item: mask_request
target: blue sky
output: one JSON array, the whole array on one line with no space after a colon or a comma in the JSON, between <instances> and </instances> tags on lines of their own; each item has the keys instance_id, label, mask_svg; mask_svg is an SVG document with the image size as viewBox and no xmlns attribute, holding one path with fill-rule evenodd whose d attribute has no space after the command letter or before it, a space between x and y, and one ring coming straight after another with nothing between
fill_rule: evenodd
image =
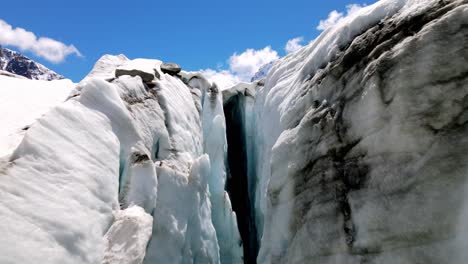
<instances>
[{"instance_id":1,"label":"blue sky","mask_svg":"<svg viewBox=\"0 0 468 264\"><path fill-rule=\"evenodd\" d=\"M5 45L6 41L2 41L0 28L0 43L12 49L21 51L32 58L74 81L79 81L90 71L97 59L104 54L124 54L130 58L154 58L178 63L186 70L213 69L217 71L225 70L242 75L243 65L236 68L232 64L232 56L238 56L252 48L250 56L237 57L241 59L267 55L265 59L286 54L285 47L288 40L303 36L303 41L298 43L305 44L321 33L317 28L321 20L334 19L332 11L336 10L335 15L341 13L346 14L347 6L354 4L372 4L375 0L364 1L356 0L313 1L309 0L267 1L238 0L234 1L204 0L200 1L105 1L97 0L71 1L55 0L29 1L6 1L0 10L0 20L9 25L12 29L19 28L32 32L37 38L48 37L62 44L52 43L54 48L58 48L68 56L49 56L47 43L39 41L33 42L30 46L22 45L23 39L16 40L15 44ZM261 54L255 51L264 50ZM271 49L264 49L270 45Z\"/></svg>"}]
</instances>

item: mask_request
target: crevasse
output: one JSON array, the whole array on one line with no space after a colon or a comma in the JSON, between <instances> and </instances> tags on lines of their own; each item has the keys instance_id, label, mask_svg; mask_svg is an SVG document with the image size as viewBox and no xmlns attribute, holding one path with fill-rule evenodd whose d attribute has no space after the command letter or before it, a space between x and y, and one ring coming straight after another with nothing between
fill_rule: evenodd
<instances>
[{"instance_id":1,"label":"crevasse","mask_svg":"<svg viewBox=\"0 0 468 264\"><path fill-rule=\"evenodd\" d=\"M197 73L162 72L162 61L138 59L130 61L124 56L104 56L64 103L57 106L28 128L18 147L0 159L0 263L290 263L389 263L461 263L466 259L467 229L468 94L466 53L468 8L466 0L437 1L407 0L383 0L345 18L306 47L275 62L264 80L221 91ZM116 68L124 69L125 74L116 76Z\"/></svg>"}]
</instances>

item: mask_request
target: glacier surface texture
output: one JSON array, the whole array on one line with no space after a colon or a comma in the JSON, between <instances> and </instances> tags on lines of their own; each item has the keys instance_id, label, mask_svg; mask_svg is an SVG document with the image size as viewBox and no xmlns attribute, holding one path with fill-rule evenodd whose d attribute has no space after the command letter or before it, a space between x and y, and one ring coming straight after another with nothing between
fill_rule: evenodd
<instances>
[{"instance_id":1,"label":"glacier surface texture","mask_svg":"<svg viewBox=\"0 0 468 264\"><path fill-rule=\"evenodd\" d=\"M78 85L66 80L40 81L0 72L0 111L4 114L0 138L0 263L102 264L241 264L364 263L387 264L434 263L463 264L468 257L468 0L381 0L346 17L301 49L264 66L250 83L241 83L223 90L198 72L186 72L177 65L151 59L129 59L123 55L104 55Z\"/></svg>"}]
</instances>

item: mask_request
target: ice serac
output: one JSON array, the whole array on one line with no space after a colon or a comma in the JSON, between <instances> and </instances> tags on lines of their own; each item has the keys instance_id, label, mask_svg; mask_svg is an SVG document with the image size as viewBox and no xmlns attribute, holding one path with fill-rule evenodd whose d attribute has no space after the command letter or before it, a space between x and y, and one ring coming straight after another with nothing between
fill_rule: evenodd
<instances>
[{"instance_id":1,"label":"ice serac","mask_svg":"<svg viewBox=\"0 0 468 264\"><path fill-rule=\"evenodd\" d=\"M272 68L265 85L256 95L255 109L257 174L259 178L257 193L257 214L264 226L258 263L461 263L466 261L467 221L467 187L468 79L467 47L468 39L468 2L460 0L448 1L409 1L381 1L365 8L326 31L307 47L278 61Z\"/></svg>"},{"instance_id":2,"label":"ice serac","mask_svg":"<svg viewBox=\"0 0 468 264\"><path fill-rule=\"evenodd\" d=\"M135 205L143 207L145 211L153 216L153 229L143 263L219 263L219 249L215 230L212 223L210 196L208 185L208 178L210 174L210 164L209 157L203 154L203 136L200 107L200 93L198 89L186 85L179 76L172 76L161 71L161 60L136 59L131 61L115 64L116 78L105 79L115 85L133 121L139 136L137 141L131 145L130 151L121 155L120 168L120 190L119 197L122 208ZM131 140L132 131L126 133ZM156 78L148 78L152 73Z\"/></svg>"},{"instance_id":3,"label":"ice serac","mask_svg":"<svg viewBox=\"0 0 468 264\"><path fill-rule=\"evenodd\" d=\"M149 243L144 263L219 263L219 249L215 230L212 222L210 197L208 185L208 180L210 173L210 160L208 156L203 154L203 134L201 116L201 93L198 88L185 85L180 76L174 76L160 72L160 78L151 89L152 93L156 96L162 115L151 122L141 122L146 124L159 123L155 134L152 154L156 163L156 172L158 176L158 190L156 207L153 213L154 221L152 238ZM155 68L159 71L162 62L158 62Z\"/></svg>"},{"instance_id":4,"label":"ice serac","mask_svg":"<svg viewBox=\"0 0 468 264\"><path fill-rule=\"evenodd\" d=\"M210 162L207 155L203 155L192 163L183 171L173 168L170 163L158 162L157 172L159 176L159 186L156 210L153 215L154 219L153 235L147 250L147 254L144 263L219 263L219 249L216 237L216 232L211 221L211 206L209 198L208 179L210 172Z\"/></svg>"},{"instance_id":5,"label":"ice serac","mask_svg":"<svg viewBox=\"0 0 468 264\"><path fill-rule=\"evenodd\" d=\"M106 234L105 237L107 244L102 264L141 264L145 256L147 244L151 236L153 220L151 216L144 211L141 207L133 206L124 210L118 211L116 213L114 222Z\"/></svg>"},{"instance_id":6,"label":"ice serac","mask_svg":"<svg viewBox=\"0 0 468 264\"><path fill-rule=\"evenodd\" d=\"M128 196L123 197L126 204L142 206L150 212L154 211L157 180L153 164L134 157L136 153L141 156L151 156L148 148L154 146L144 141L144 131L129 110L130 109L119 93L123 86L118 83L112 84L100 79L88 78L77 86L72 96L64 103L53 109L31 126L19 146L1 165L2 224L0 228L3 234L1 243L5 251L0 258L4 263L29 263L36 262L59 263L100 263L104 257L105 245L103 237L113 223L114 213L119 211L118 196L126 194L123 190L129 189ZM136 84L132 93L137 93L139 88L144 89L141 79L133 78ZM24 245L32 247L28 254L24 254ZM10 243L21 239L22 243ZM11 228L14 222L16 229Z\"/></svg>"},{"instance_id":7,"label":"ice serac","mask_svg":"<svg viewBox=\"0 0 468 264\"><path fill-rule=\"evenodd\" d=\"M185 252L177 263L219 263L219 250L215 231L212 224L208 184L210 169L209 157L203 155L203 134L201 125L199 93L183 83L179 77L162 74L157 81L147 82L138 74L125 74L115 77L115 68L132 65L137 72L152 67L159 73L159 66L162 62L155 60L138 60L130 61L124 57L107 55L97 62L93 71L72 92L66 101L48 112L26 130L24 138L14 152L0 160L0 216L1 246L0 263L141 263L144 257L148 263L163 262L168 258L161 249L167 246L174 249L181 245ZM176 226L180 233L164 234L148 231L152 224L152 231ZM176 196L178 187L186 199L181 205L168 198ZM172 210L183 214L164 214ZM128 231L128 240L121 241ZM26 247L29 254L23 254Z\"/></svg>"},{"instance_id":8,"label":"ice serac","mask_svg":"<svg viewBox=\"0 0 468 264\"><path fill-rule=\"evenodd\" d=\"M215 84L211 85L205 81L201 82L199 77L188 83L199 87L201 83L206 85L202 89L204 96L202 120L203 121L204 141L204 151L210 156L211 168L209 179L209 187L211 195L212 213L213 224L216 230L220 251L220 259L221 263L231 264L243 263L243 252L242 241L239 232L237 222L236 215L233 211L229 194L225 191L226 183L227 140L226 139L226 126L223 109L222 97L222 93Z\"/></svg>"}]
</instances>

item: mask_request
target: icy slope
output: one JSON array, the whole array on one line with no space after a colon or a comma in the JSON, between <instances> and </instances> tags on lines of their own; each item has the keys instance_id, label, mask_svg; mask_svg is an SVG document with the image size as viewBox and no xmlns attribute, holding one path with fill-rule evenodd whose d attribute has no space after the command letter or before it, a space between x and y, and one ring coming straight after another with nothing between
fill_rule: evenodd
<instances>
[{"instance_id":1,"label":"icy slope","mask_svg":"<svg viewBox=\"0 0 468 264\"><path fill-rule=\"evenodd\" d=\"M119 165L119 141L113 132L111 122L104 113L86 106L89 100L70 100L52 110L29 129L20 145L6 162L1 164L0 191L0 224L2 252L0 262L5 263L97 263L102 259L104 250L103 237L113 220L112 210L118 209L117 197ZM103 97L99 103L112 105L112 100ZM93 95L92 88L83 90L83 95Z\"/></svg>"},{"instance_id":2,"label":"icy slope","mask_svg":"<svg viewBox=\"0 0 468 264\"><path fill-rule=\"evenodd\" d=\"M39 118L52 108L65 101L65 100L75 85L70 80L44 81L31 80L11 76L0 75L0 109L2 124L0 131L0 157L10 154L17 146L23 137L26 130Z\"/></svg>"},{"instance_id":3,"label":"icy slope","mask_svg":"<svg viewBox=\"0 0 468 264\"><path fill-rule=\"evenodd\" d=\"M467 46L468 1L424 1L384 0L365 8L324 33L310 45L278 61L272 68L265 85L257 94L254 111L256 128L255 143L256 174L258 178L256 206L258 228L263 230L258 263L462 263L466 258L466 213L466 198L468 149L467 132L468 65L466 55Z\"/></svg>"}]
</instances>

